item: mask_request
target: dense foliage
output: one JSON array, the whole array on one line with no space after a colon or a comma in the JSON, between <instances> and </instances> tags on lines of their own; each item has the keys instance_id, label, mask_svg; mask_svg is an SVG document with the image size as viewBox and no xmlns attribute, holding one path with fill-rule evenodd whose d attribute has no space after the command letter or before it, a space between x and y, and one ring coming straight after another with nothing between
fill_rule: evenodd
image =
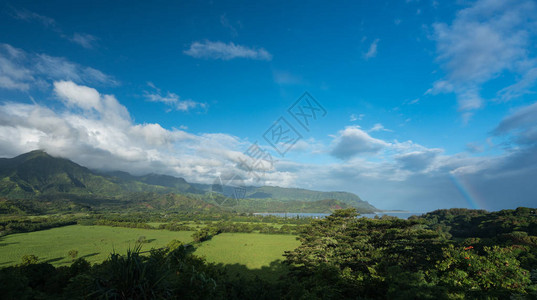
<instances>
[{"instance_id":1,"label":"dense foliage","mask_svg":"<svg viewBox=\"0 0 537 300\"><path fill-rule=\"evenodd\" d=\"M537 220L530 210L521 208L515 211L505 211L489 214L482 211L460 210L434 212L423 217L401 220L387 217L379 219L355 218L356 213L352 210L342 210L323 220L316 221L305 227L300 236L302 246L286 254L288 262L293 268L289 276L300 284L287 295L299 298L351 298L384 299L421 299L506 298L518 296L530 298L537 297L537 284L535 276L536 250L536 245L526 242L535 240L531 230ZM489 227L504 224L503 220L510 220L497 235L490 234ZM443 218L440 227L436 216L456 215L452 223ZM522 239L505 238L505 234L512 234L514 229ZM470 227L463 233L466 239L446 238L461 234L461 229ZM490 240L482 244L480 238L485 232ZM471 223L481 229L472 234ZM476 224L475 217L482 221Z\"/></svg>"}]
</instances>

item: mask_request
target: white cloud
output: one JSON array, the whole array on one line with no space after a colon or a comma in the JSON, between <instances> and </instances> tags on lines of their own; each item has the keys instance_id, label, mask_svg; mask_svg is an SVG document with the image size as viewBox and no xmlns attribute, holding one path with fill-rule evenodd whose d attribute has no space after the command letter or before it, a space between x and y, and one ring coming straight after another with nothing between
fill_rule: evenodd
<instances>
[{"instance_id":1,"label":"white cloud","mask_svg":"<svg viewBox=\"0 0 537 300\"><path fill-rule=\"evenodd\" d=\"M380 40L380 39L377 38L371 43L368 51L363 55L365 59L369 59L375 57L377 54L377 50L378 44Z\"/></svg>"},{"instance_id":2,"label":"white cloud","mask_svg":"<svg viewBox=\"0 0 537 300\"><path fill-rule=\"evenodd\" d=\"M230 22L226 15L227 14L224 14L220 16L220 22L223 27L229 30L231 35L235 38L238 34L237 30Z\"/></svg>"},{"instance_id":3,"label":"white cloud","mask_svg":"<svg viewBox=\"0 0 537 300\"><path fill-rule=\"evenodd\" d=\"M453 92L454 89L453 84L446 80L440 80L433 83L433 87L427 90L425 94L430 94L435 95L441 93L449 93Z\"/></svg>"},{"instance_id":4,"label":"white cloud","mask_svg":"<svg viewBox=\"0 0 537 300\"><path fill-rule=\"evenodd\" d=\"M190 99L182 100L178 95L174 93L168 92L164 95L162 95L161 90L154 85L153 83L149 82L148 85L155 90L152 92L148 92L146 91L144 95L147 100L153 102L159 102L164 103L169 106L176 110L181 111L188 111L199 107L201 108L205 108L208 106L204 103L196 102Z\"/></svg>"},{"instance_id":5,"label":"white cloud","mask_svg":"<svg viewBox=\"0 0 537 300\"><path fill-rule=\"evenodd\" d=\"M420 99L421 98L415 98L417 99L408 100L410 101L405 101L404 104L411 105L419 103Z\"/></svg>"},{"instance_id":6,"label":"white cloud","mask_svg":"<svg viewBox=\"0 0 537 300\"><path fill-rule=\"evenodd\" d=\"M63 80L71 80L80 83L96 83L112 85L117 85L118 83L110 76L90 67L85 67L75 63L71 62L64 58L60 57L55 57L43 54L39 54L35 56L33 63L36 71L40 74L54 80L62 79Z\"/></svg>"},{"instance_id":7,"label":"white cloud","mask_svg":"<svg viewBox=\"0 0 537 300\"><path fill-rule=\"evenodd\" d=\"M89 49L94 48L97 40L98 39L94 36L89 34L81 33L76 33L71 37L71 41L85 48Z\"/></svg>"},{"instance_id":8,"label":"white cloud","mask_svg":"<svg viewBox=\"0 0 537 300\"><path fill-rule=\"evenodd\" d=\"M93 84L118 85L118 83L114 78L96 69L79 65L61 57L55 57L44 54L38 54L28 53L20 49L15 48L7 44L0 44L0 88L25 91L35 87L42 88L48 84L47 82L58 80L70 80L78 83Z\"/></svg>"},{"instance_id":9,"label":"white cloud","mask_svg":"<svg viewBox=\"0 0 537 300\"><path fill-rule=\"evenodd\" d=\"M533 29L537 23L537 7L533 1L521 0L509 1L505 0L478 0L469 7L459 11L451 24L439 23L433 24L434 32L433 38L437 44L438 59L447 73L447 77L436 82L425 94L433 94L455 92L458 102L460 111L469 111L481 108L484 102L480 95L481 85L505 72L511 73L522 76L521 82L525 83L514 84L511 88L500 92L502 99L507 100L521 93L520 89L525 89L535 81L536 77L533 70L537 65L536 61L528 57L531 38L535 33Z\"/></svg>"},{"instance_id":10,"label":"white cloud","mask_svg":"<svg viewBox=\"0 0 537 300\"><path fill-rule=\"evenodd\" d=\"M392 130L388 129L387 129L380 123L376 123L368 132L384 131L388 132L392 132Z\"/></svg>"},{"instance_id":11,"label":"white cloud","mask_svg":"<svg viewBox=\"0 0 537 300\"><path fill-rule=\"evenodd\" d=\"M22 20L28 22L36 22L41 24L45 27L50 29L58 34L62 38L68 40L81 46L88 49L94 48L96 44L97 38L92 35L84 33L75 33L72 35L65 34L62 29L54 19L28 10L21 10L12 8L12 16L16 19Z\"/></svg>"},{"instance_id":12,"label":"white cloud","mask_svg":"<svg viewBox=\"0 0 537 300\"><path fill-rule=\"evenodd\" d=\"M443 151L440 149L427 149L423 151L418 151L401 154L395 156L395 160L400 163L402 168L407 170L414 171L420 171L425 170L431 165L438 154Z\"/></svg>"},{"instance_id":13,"label":"white cloud","mask_svg":"<svg viewBox=\"0 0 537 300\"><path fill-rule=\"evenodd\" d=\"M536 92L531 90L531 88L534 87L537 80L537 62L530 63L536 67L529 69L522 77L519 81L511 85L500 90L498 94L500 100L507 101L520 97L525 94L532 94Z\"/></svg>"},{"instance_id":14,"label":"white cloud","mask_svg":"<svg viewBox=\"0 0 537 300\"><path fill-rule=\"evenodd\" d=\"M67 106L77 106L85 110L89 110L94 109L97 111L102 112L101 99L99 92L95 89L84 86L80 86L71 81L61 81L57 82L54 82L54 90L57 95L64 101Z\"/></svg>"},{"instance_id":15,"label":"white cloud","mask_svg":"<svg viewBox=\"0 0 537 300\"><path fill-rule=\"evenodd\" d=\"M27 68L21 65L21 61L25 61L26 57L25 53L7 44L0 44L0 88L20 90L28 90L30 86L29 82L34 81L34 78L31 71Z\"/></svg>"},{"instance_id":16,"label":"white cloud","mask_svg":"<svg viewBox=\"0 0 537 300\"><path fill-rule=\"evenodd\" d=\"M504 118L493 131L496 136L512 134L515 138L515 142L526 145L529 144L537 144L537 102L521 108Z\"/></svg>"},{"instance_id":17,"label":"white cloud","mask_svg":"<svg viewBox=\"0 0 537 300\"><path fill-rule=\"evenodd\" d=\"M23 104L7 102L0 106L0 156L6 157L37 149L44 149L51 154L70 158L77 162L92 168L112 170L117 169L139 174L153 172L184 176L194 181L209 182L216 173L232 169L236 162L233 158L241 153L235 149L241 149L246 143L235 137L224 134L210 134L194 135L178 129L165 129L159 124L134 124L127 109L112 95L104 95L92 88L68 81L54 82L54 91L57 96L66 106L62 112L57 112L37 104Z\"/></svg>"},{"instance_id":18,"label":"white cloud","mask_svg":"<svg viewBox=\"0 0 537 300\"><path fill-rule=\"evenodd\" d=\"M186 50L182 53L197 58L199 58L229 60L236 58L245 58L257 60L265 60L269 61L272 59L272 55L263 48L256 49L234 44L233 42L226 43L220 42L214 42L206 40L202 42L193 42L188 50Z\"/></svg>"},{"instance_id":19,"label":"white cloud","mask_svg":"<svg viewBox=\"0 0 537 300\"><path fill-rule=\"evenodd\" d=\"M483 147L481 145L474 143L467 143L466 146L466 150L471 153L480 153L484 151Z\"/></svg>"},{"instance_id":20,"label":"white cloud","mask_svg":"<svg viewBox=\"0 0 537 300\"><path fill-rule=\"evenodd\" d=\"M361 121L365 115L366 114L361 114L357 115L355 114L351 114L350 119L351 122L357 121Z\"/></svg>"},{"instance_id":21,"label":"white cloud","mask_svg":"<svg viewBox=\"0 0 537 300\"><path fill-rule=\"evenodd\" d=\"M22 20L24 21L31 22L35 21L38 22L47 27L52 27L56 29L57 25L56 21L52 18L38 14L37 13L26 10L22 10L12 9L13 15L16 19Z\"/></svg>"},{"instance_id":22,"label":"white cloud","mask_svg":"<svg viewBox=\"0 0 537 300\"><path fill-rule=\"evenodd\" d=\"M343 130L339 131L338 135L333 142L334 144L331 154L336 157L342 159L349 159L357 155L364 154L373 154L378 152L389 144L381 140L373 138L366 132L355 126L348 126Z\"/></svg>"}]
</instances>

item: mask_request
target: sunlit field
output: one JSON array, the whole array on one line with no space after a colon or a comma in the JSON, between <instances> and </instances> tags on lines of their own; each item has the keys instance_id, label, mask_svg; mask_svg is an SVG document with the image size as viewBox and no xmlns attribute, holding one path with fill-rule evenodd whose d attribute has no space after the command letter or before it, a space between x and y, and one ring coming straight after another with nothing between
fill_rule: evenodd
<instances>
[{"instance_id":1,"label":"sunlit field","mask_svg":"<svg viewBox=\"0 0 537 300\"><path fill-rule=\"evenodd\" d=\"M128 248L132 248L140 237L144 237L147 242L143 244L142 252L154 248L160 248L166 246L171 240L176 239L186 243L191 242L192 231L175 231L138 229L102 226L90 226L75 225L34 232L8 235L0 240L0 267L21 263L21 257L26 254L32 254L37 256L40 262L48 262L56 266L71 264L72 259L68 254L69 250L78 250L78 257L82 257L92 263L104 261L113 251L124 254Z\"/></svg>"},{"instance_id":2,"label":"sunlit field","mask_svg":"<svg viewBox=\"0 0 537 300\"><path fill-rule=\"evenodd\" d=\"M227 265L229 270L233 273L238 272L248 275L245 271L258 270L255 274L265 278L273 277L274 270L265 269L272 264L272 269L281 267L278 263L276 266L273 262L284 259L283 255L284 251L292 250L299 246L300 242L296 240L296 236L290 235L274 235L254 233L224 233L214 237L210 240L203 243L196 249L195 254L206 257L208 262L221 263Z\"/></svg>"}]
</instances>

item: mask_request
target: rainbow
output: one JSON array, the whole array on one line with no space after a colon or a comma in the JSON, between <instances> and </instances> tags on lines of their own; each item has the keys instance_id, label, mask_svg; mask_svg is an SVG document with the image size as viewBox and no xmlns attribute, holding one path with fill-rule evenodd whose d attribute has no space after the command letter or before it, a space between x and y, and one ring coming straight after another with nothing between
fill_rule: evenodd
<instances>
[{"instance_id":1,"label":"rainbow","mask_svg":"<svg viewBox=\"0 0 537 300\"><path fill-rule=\"evenodd\" d=\"M467 202L469 207L473 209L486 209L486 205L482 198L478 192L468 180L466 180L461 176L454 174L450 174L449 176L452 181L458 190Z\"/></svg>"}]
</instances>

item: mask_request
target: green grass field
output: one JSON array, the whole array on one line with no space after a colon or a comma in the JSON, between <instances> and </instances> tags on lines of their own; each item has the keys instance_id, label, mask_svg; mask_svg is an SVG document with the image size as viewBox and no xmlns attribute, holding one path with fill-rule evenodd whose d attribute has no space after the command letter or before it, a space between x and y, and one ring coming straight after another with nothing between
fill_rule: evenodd
<instances>
[{"instance_id":1,"label":"green grass field","mask_svg":"<svg viewBox=\"0 0 537 300\"><path fill-rule=\"evenodd\" d=\"M267 279L274 279L286 270L277 260L284 260L283 253L287 250L292 250L299 246L300 242L296 240L296 236L288 235L274 235L254 233L224 233L214 237L210 240L199 245L194 254L206 257L207 261L225 265L231 273L239 273L249 276L258 276Z\"/></svg>"},{"instance_id":2,"label":"green grass field","mask_svg":"<svg viewBox=\"0 0 537 300\"><path fill-rule=\"evenodd\" d=\"M9 235L0 239L0 268L20 263L22 255L31 254L38 256L40 262L48 262L56 266L68 265L73 261L67 254L72 248L79 251L78 257L82 257L93 263L100 262L106 259L114 250L118 253L125 253L128 248L132 248L140 236L145 236L149 243L143 244L142 251L163 247L173 239L177 239L186 243L191 242L193 231L176 231L137 229L117 227L75 225L34 232ZM285 268L279 262L283 257L284 251L296 248L299 244L295 236L287 235L273 235L254 233L224 233L214 237L210 240L196 246L195 255L204 256L208 262L225 265L232 275L239 273L248 276L258 276L269 280L275 278L285 272Z\"/></svg>"},{"instance_id":3,"label":"green grass field","mask_svg":"<svg viewBox=\"0 0 537 300\"><path fill-rule=\"evenodd\" d=\"M21 263L21 256L28 254L34 254L43 262L49 262L56 266L69 264L72 260L67 254L69 250L74 249L79 251L78 257L83 257L90 262L100 262L106 259L114 250L119 253L125 253L128 248L133 247L140 236L145 236L149 243L143 244L142 251L166 246L171 240L176 239L186 243L191 242L193 231L176 231L136 229L118 227L73 225L69 226L34 232L9 235L0 239L0 267Z\"/></svg>"}]
</instances>

